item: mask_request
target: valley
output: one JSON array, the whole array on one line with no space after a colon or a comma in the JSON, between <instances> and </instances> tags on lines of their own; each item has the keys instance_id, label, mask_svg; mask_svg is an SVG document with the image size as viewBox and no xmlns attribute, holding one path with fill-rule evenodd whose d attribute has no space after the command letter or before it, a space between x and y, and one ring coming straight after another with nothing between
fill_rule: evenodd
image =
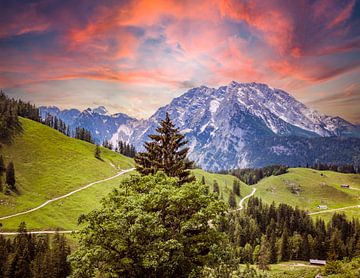
<instances>
[{"instance_id":1,"label":"valley","mask_svg":"<svg viewBox=\"0 0 360 278\"><path fill-rule=\"evenodd\" d=\"M2 150L6 159L11 157L15 163L18 180L19 195L7 195L0 193L2 205L0 209L0 217L4 231L15 231L21 222L26 222L29 230L73 230L78 229L77 220L81 214L85 214L98 207L101 199L118 186L121 180L125 177L135 173L131 172L118 176L119 171L132 168L134 164L133 160L104 148L101 149L103 162L94 158L94 145L78 140L67 137L61 133L39 123L26 119L20 119L24 129L22 134L16 138L12 146L4 146ZM278 176L272 176L263 179L253 186L249 186L238 180L235 176L210 173L200 169L195 169L191 171L199 181L203 178L211 193L215 180L220 186L220 198L227 202L235 179L240 183L240 197L236 196L237 205L241 198L250 194L256 188L255 196L262 198L266 203L286 203L314 213L313 217L330 218L333 212L324 212L316 207L325 204L329 210L350 206L350 208L340 211L351 217L360 217L360 209L355 207L360 204L360 191L355 189L360 189L360 176L356 174L345 174L328 171L320 171L304 168L290 168L288 173ZM22 216L21 213L35 208L53 198L59 199L48 203L43 207ZM350 189L340 188L341 183L350 185ZM6 215L21 214L7 219ZM30 163L29 157L37 158ZM84 189L74 194L68 193Z\"/></svg>"}]
</instances>

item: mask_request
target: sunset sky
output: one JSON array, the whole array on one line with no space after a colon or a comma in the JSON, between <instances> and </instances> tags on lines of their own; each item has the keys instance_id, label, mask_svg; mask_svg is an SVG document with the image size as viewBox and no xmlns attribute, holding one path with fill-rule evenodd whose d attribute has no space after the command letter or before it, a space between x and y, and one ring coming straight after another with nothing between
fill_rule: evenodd
<instances>
[{"instance_id":1,"label":"sunset sky","mask_svg":"<svg viewBox=\"0 0 360 278\"><path fill-rule=\"evenodd\" d=\"M240 82L261 82L285 90L309 106L327 114L340 116L354 123L360 123L360 1L351 0L297 1L274 1L262 0L234 1L94 1L86 0L68 1L64 0L32 1L0 0L0 87L9 95L31 101L39 105L56 105L62 108L84 108L104 105L112 112L123 112L139 118L149 117L158 108L192 87L203 85L216 87L227 84L234 80Z\"/></svg>"}]
</instances>

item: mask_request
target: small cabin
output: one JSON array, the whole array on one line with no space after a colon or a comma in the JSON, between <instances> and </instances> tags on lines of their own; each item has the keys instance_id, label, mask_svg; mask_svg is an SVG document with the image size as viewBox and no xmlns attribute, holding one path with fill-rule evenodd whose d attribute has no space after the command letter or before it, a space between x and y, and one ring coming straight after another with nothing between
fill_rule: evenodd
<instances>
[{"instance_id":1,"label":"small cabin","mask_svg":"<svg viewBox=\"0 0 360 278\"><path fill-rule=\"evenodd\" d=\"M326 265L326 261L325 260L311 259L309 261L311 265Z\"/></svg>"},{"instance_id":2,"label":"small cabin","mask_svg":"<svg viewBox=\"0 0 360 278\"><path fill-rule=\"evenodd\" d=\"M350 185L346 184L341 184L341 188L350 188Z\"/></svg>"},{"instance_id":3,"label":"small cabin","mask_svg":"<svg viewBox=\"0 0 360 278\"><path fill-rule=\"evenodd\" d=\"M318 209L322 209L323 210L328 208L327 205L318 205L317 207Z\"/></svg>"}]
</instances>

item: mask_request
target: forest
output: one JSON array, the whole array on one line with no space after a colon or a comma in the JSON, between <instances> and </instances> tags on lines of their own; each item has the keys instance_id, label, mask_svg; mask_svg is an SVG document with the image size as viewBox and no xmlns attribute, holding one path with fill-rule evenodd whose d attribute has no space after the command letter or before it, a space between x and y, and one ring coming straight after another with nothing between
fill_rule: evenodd
<instances>
[{"instance_id":1,"label":"forest","mask_svg":"<svg viewBox=\"0 0 360 278\"><path fill-rule=\"evenodd\" d=\"M70 265L67 261L67 257L70 253L70 248L64 236L56 233L50 239L49 235L33 235L27 232L25 223L21 223L18 230L18 234L12 239L4 237L0 234L0 277L9 278L16 277L37 278L60 277L67 277L70 273Z\"/></svg>"}]
</instances>

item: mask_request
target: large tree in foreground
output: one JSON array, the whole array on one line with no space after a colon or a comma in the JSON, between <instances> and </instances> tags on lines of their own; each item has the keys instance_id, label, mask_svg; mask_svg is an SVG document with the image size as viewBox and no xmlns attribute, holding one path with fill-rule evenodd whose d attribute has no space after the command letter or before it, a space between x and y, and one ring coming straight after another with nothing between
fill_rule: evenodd
<instances>
[{"instance_id":1,"label":"large tree in foreground","mask_svg":"<svg viewBox=\"0 0 360 278\"><path fill-rule=\"evenodd\" d=\"M163 171L168 177L178 177L180 185L187 182L195 181L195 177L191 175L190 170L193 163L186 160L189 149L190 148L184 147L188 142L185 138L174 125L171 120L168 113L166 113L166 117L160 124L156 131L158 134L149 135L151 142L146 142L144 146L146 150L145 152L139 153L135 156L136 167L137 171L143 175L154 174L158 171Z\"/></svg>"},{"instance_id":2,"label":"large tree in foreground","mask_svg":"<svg viewBox=\"0 0 360 278\"><path fill-rule=\"evenodd\" d=\"M226 236L218 228L226 210L224 202L217 200L213 194L208 195L204 194L206 186L194 182L184 184L179 188L177 179L167 177L161 172L154 175L142 176L135 175L123 181L119 189L115 189L109 196L103 199L101 208L81 217L78 221L85 226L78 234L79 240L79 248L69 257L73 268L73 277L92 277L96 275L107 277L187 277L191 273L195 274L201 271L203 266L214 266L225 248Z\"/></svg>"}]
</instances>

